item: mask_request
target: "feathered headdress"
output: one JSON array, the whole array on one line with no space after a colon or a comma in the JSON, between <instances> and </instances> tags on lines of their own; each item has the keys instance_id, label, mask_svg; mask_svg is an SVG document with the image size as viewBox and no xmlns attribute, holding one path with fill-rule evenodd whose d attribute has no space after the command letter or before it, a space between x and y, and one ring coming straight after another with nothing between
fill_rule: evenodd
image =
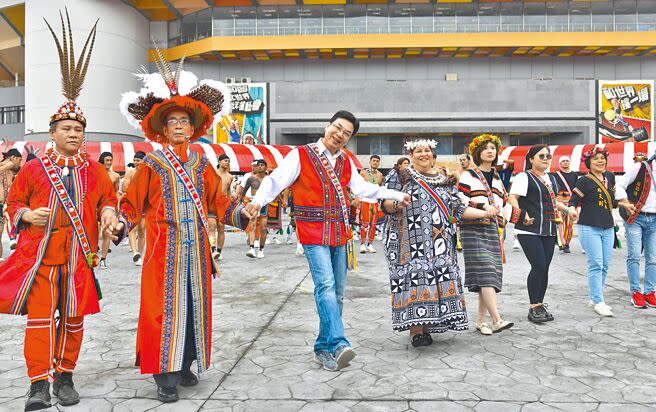
<instances>
[{"instance_id":1,"label":"feathered headdress","mask_svg":"<svg viewBox=\"0 0 656 412\"><path fill-rule=\"evenodd\" d=\"M76 62L73 39L69 15L65 8L66 20L66 26L60 11L60 18L62 29L62 36L61 43L48 21L43 18L54 39L57 49L60 63L60 67L62 79L62 94L67 100L50 119L50 124L62 120L77 120L86 127L86 119L81 109L76 102L83 87L93 48L95 42L96 30L98 21L97 19L86 40L82 52Z\"/></svg>"},{"instance_id":2,"label":"feathered headdress","mask_svg":"<svg viewBox=\"0 0 656 412\"><path fill-rule=\"evenodd\" d=\"M167 143L163 133L167 114L174 110L183 110L189 114L191 123L194 127L194 132L190 139L192 141L201 138L212 124L215 117L219 119L230 112L230 92L227 86L222 82L211 80L199 80L193 73L182 70L185 56L180 60L174 72L159 48L155 45L155 64L159 73L149 73L143 66L141 73L134 74L142 81L143 86L139 92L130 91L123 94L120 104L120 111L133 127L142 129L145 135L149 140L161 143Z\"/></svg>"},{"instance_id":3,"label":"feathered headdress","mask_svg":"<svg viewBox=\"0 0 656 412\"><path fill-rule=\"evenodd\" d=\"M438 146L437 145L438 143L434 140L430 139L418 139L416 140L408 141L404 144L404 148L409 152L411 152L418 147L427 147L431 149L433 149Z\"/></svg>"},{"instance_id":4,"label":"feathered headdress","mask_svg":"<svg viewBox=\"0 0 656 412\"><path fill-rule=\"evenodd\" d=\"M483 144L487 142L491 142L496 146L497 150L497 154L500 154L503 148L502 143L499 137L495 135L489 134L481 134L472 140L472 141L469 145L469 154L473 155L476 150Z\"/></svg>"},{"instance_id":5,"label":"feathered headdress","mask_svg":"<svg viewBox=\"0 0 656 412\"><path fill-rule=\"evenodd\" d=\"M597 145L593 147L593 148L582 153L581 158L581 163L585 164L586 160L591 158L598 154L602 154L605 158L609 158L609 153L605 148L605 146L601 145Z\"/></svg>"}]
</instances>

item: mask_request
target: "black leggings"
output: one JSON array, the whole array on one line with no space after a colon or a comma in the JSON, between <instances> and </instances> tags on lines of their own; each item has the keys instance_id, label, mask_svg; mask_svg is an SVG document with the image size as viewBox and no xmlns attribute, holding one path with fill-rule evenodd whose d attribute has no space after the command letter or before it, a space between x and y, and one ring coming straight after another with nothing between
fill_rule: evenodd
<instances>
[{"instance_id":1,"label":"black leggings","mask_svg":"<svg viewBox=\"0 0 656 412\"><path fill-rule=\"evenodd\" d=\"M525 255L532 266L527 278L527 286L530 302L532 304L543 303L548 284L548 276L549 268L554 252L556 241L556 236L543 236L519 234L517 237Z\"/></svg>"}]
</instances>

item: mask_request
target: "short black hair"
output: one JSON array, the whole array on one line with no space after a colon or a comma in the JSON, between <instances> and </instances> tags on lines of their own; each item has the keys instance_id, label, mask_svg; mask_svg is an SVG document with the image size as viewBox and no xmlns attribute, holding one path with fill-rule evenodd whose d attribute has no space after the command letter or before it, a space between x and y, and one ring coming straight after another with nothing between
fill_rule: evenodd
<instances>
[{"instance_id":1,"label":"short black hair","mask_svg":"<svg viewBox=\"0 0 656 412\"><path fill-rule=\"evenodd\" d=\"M372 155L371 157L370 155L370 160L376 159L381 160L380 156L376 155Z\"/></svg>"},{"instance_id":2,"label":"short black hair","mask_svg":"<svg viewBox=\"0 0 656 412\"><path fill-rule=\"evenodd\" d=\"M125 166L128 167L135 168L135 167L134 163L130 162L132 163L129 163Z\"/></svg>"},{"instance_id":3,"label":"short black hair","mask_svg":"<svg viewBox=\"0 0 656 412\"><path fill-rule=\"evenodd\" d=\"M146 155L145 152L141 151L137 151L134 155L133 158L141 159L145 158Z\"/></svg>"},{"instance_id":4,"label":"short black hair","mask_svg":"<svg viewBox=\"0 0 656 412\"><path fill-rule=\"evenodd\" d=\"M351 112L344 110L339 110L332 116L329 122L332 124L336 120L340 118L348 121L353 124L353 131L351 136L355 135L359 129L359 120Z\"/></svg>"},{"instance_id":5,"label":"short black hair","mask_svg":"<svg viewBox=\"0 0 656 412\"><path fill-rule=\"evenodd\" d=\"M469 153L464 153L460 155L459 158L463 156L465 156L468 160L472 160L472 158Z\"/></svg>"},{"instance_id":6,"label":"short black hair","mask_svg":"<svg viewBox=\"0 0 656 412\"><path fill-rule=\"evenodd\" d=\"M584 161L584 163L587 169L590 170L591 170L591 162L592 158L596 156L598 154L602 154L606 160L607 162L608 158L607 153L606 151L602 151L596 153L592 156L587 157Z\"/></svg>"},{"instance_id":7,"label":"short black hair","mask_svg":"<svg viewBox=\"0 0 656 412\"><path fill-rule=\"evenodd\" d=\"M108 152L102 152L99 158L99 162L102 164L104 164L104 162L107 157L111 157L113 160L113 156L112 153Z\"/></svg>"},{"instance_id":8,"label":"short black hair","mask_svg":"<svg viewBox=\"0 0 656 412\"><path fill-rule=\"evenodd\" d=\"M10 149L10 150L3 154L3 160L13 156L17 157L22 158L21 152L14 148Z\"/></svg>"},{"instance_id":9,"label":"short black hair","mask_svg":"<svg viewBox=\"0 0 656 412\"><path fill-rule=\"evenodd\" d=\"M532 165L530 161L529 160L534 158L536 154L545 148L550 152L550 149L548 145L543 144L540 144L532 146L531 147L528 151L525 157L525 160L524 171L528 171L528 170L532 169Z\"/></svg>"}]
</instances>

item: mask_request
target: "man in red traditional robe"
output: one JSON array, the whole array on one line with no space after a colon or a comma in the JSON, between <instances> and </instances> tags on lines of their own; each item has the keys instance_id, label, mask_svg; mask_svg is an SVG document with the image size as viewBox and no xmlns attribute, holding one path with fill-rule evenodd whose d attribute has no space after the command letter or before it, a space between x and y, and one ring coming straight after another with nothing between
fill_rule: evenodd
<instances>
[{"instance_id":1,"label":"man in red traditional robe","mask_svg":"<svg viewBox=\"0 0 656 412\"><path fill-rule=\"evenodd\" d=\"M210 367L212 323L212 276L217 273L211 254L207 225L208 218L216 218L219 222L242 228L249 222L240 218L244 206L239 206L221 191L221 180L206 157L189 149L189 142L201 137L212 123L213 113L219 112L225 103L229 108L228 93L203 82L198 88L191 91L177 90L178 78L167 72L162 72L170 97L162 102L154 102L146 90L144 96L126 94L122 107L128 107L128 116L133 116L137 107L146 107L139 119L146 137L164 145L163 149L148 154L137 168L125 195L120 202L121 222L116 233L125 225L129 231L144 217L146 224L146 247L142 272L140 313L137 335L137 362L143 374L153 374L158 388L158 399L163 402L174 402L178 400L177 385L194 386L199 380L191 370L192 361L196 360L198 373ZM178 67L176 76L190 76ZM168 63L159 61L159 67L168 67Z\"/></svg>"},{"instance_id":2,"label":"man in red traditional robe","mask_svg":"<svg viewBox=\"0 0 656 412\"><path fill-rule=\"evenodd\" d=\"M79 396L73 385L72 375L82 345L84 316L99 312L99 288L92 269L97 263L98 221L109 236L118 223L116 216L117 199L111 181L101 165L94 161L90 162L80 150L83 144L86 119L75 101L79 94L85 73L62 72L64 89L63 93L67 100L50 119L50 135L55 147L47 150L42 158L32 160L25 164L17 175L7 198L7 211L19 234L16 251L0 265L0 313L27 315L24 353L31 385L25 410L36 410L50 407L49 375L54 367L54 395L58 397L60 405L72 405L79 402ZM83 67L88 60L92 50L84 50L77 64ZM64 30L63 45L73 51ZM88 37L95 39L95 25Z\"/></svg>"}]
</instances>

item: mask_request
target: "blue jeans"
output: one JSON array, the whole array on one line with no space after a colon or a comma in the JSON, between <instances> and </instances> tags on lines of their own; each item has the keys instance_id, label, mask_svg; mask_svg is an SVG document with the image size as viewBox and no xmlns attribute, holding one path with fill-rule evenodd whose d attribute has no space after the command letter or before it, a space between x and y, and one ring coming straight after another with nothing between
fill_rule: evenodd
<instances>
[{"instance_id":1,"label":"blue jeans","mask_svg":"<svg viewBox=\"0 0 656 412\"><path fill-rule=\"evenodd\" d=\"M613 249L614 239L614 228L603 228L578 224L580 241L583 248L585 250L588 262L588 275L589 297L595 305L604 301L603 292Z\"/></svg>"},{"instance_id":2,"label":"blue jeans","mask_svg":"<svg viewBox=\"0 0 656 412\"><path fill-rule=\"evenodd\" d=\"M656 215L646 215L641 213L632 225L625 222L626 235L628 252L627 261L627 272L629 280L631 292L641 291L640 284L640 266L641 252L644 245L645 261L646 261L644 285L644 293L647 294L655 290L656 284Z\"/></svg>"},{"instance_id":3,"label":"blue jeans","mask_svg":"<svg viewBox=\"0 0 656 412\"><path fill-rule=\"evenodd\" d=\"M320 320L319 333L314 346L314 351L324 350L334 354L337 348L343 344L351 346L344 336L344 328L342 318L343 299L345 294L347 265L346 245L336 247L317 245L303 245L314 283L314 295L318 314Z\"/></svg>"}]
</instances>

